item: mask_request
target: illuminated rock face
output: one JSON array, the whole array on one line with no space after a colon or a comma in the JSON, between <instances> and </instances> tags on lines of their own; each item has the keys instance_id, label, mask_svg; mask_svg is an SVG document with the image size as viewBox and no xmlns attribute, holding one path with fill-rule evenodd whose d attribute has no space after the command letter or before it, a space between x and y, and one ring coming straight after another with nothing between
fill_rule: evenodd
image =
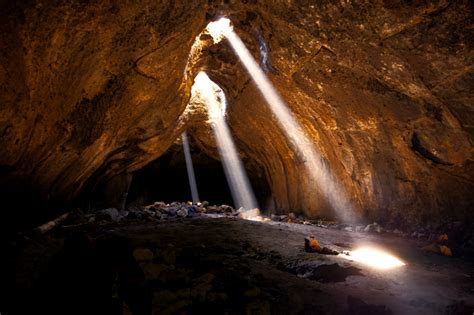
<instances>
[{"instance_id":1,"label":"illuminated rock face","mask_svg":"<svg viewBox=\"0 0 474 315\"><path fill-rule=\"evenodd\" d=\"M191 46L208 21L225 14L230 18L236 31L268 72L269 77L304 127L347 192L359 214L372 220L383 220L394 223L434 221L449 219L461 220L472 215L474 180L472 141L473 131L473 70L469 57L472 50L472 28L468 27L473 8L469 1L421 1L406 5L404 1L381 1L364 5L297 1L291 4L271 1L237 1L227 4L211 1L207 4L196 1L143 1L113 5L65 1L55 4L39 3L22 6L8 4L2 9L0 71L0 164L4 184L16 178L28 178L28 183L47 198L63 200L75 197L82 191L126 171L133 172L162 155L187 126L190 136L211 156L217 156L214 140L201 111L185 110L194 76L201 68L225 90L229 103L228 120L248 169L263 174L270 185L275 206L279 210L301 211L310 216L330 215L329 206L306 181L303 161L294 154L266 105L226 42L204 48L203 54L184 76Z\"/></svg>"},{"instance_id":2,"label":"illuminated rock face","mask_svg":"<svg viewBox=\"0 0 474 315\"><path fill-rule=\"evenodd\" d=\"M61 3L41 3L24 8L9 4L2 19L2 49L0 83L2 87L0 128L2 136L1 145L0 163L18 175L27 176L34 187L50 194L52 198L68 198L77 194L91 175L100 178L112 176L126 169L137 169L161 155L176 138L183 126L180 117L188 100L192 78L187 82L183 77L190 47L205 18L205 7L172 1L167 4L157 1L146 1L113 5L99 5L82 1L65 1Z\"/></svg>"}]
</instances>

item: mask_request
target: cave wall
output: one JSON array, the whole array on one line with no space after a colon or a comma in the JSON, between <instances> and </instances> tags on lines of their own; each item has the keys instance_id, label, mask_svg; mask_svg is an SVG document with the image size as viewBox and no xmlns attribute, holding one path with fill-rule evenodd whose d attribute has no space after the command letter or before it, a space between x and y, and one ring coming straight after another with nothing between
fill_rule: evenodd
<instances>
[{"instance_id":1,"label":"cave wall","mask_svg":"<svg viewBox=\"0 0 474 315\"><path fill-rule=\"evenodd\" d=\"M96 182L139 169L163 154L186 126L195 131L192 136L210 156L216 155L215 147L202 119L195 119L185 110L194 74L202 68L225 90L229 100L228 120L245 163L249 169L257 169L267 176L278 211L298 210L310 216L332 216L330 207L302 172L304 164L294 153L254 85L225 41L207 48L192 69L185 69L194 38L209 21L222 15L230 16L236 31L260 61L259 38L263 38L268 48L268 60L264 61L270 78L315 143L337 179L341 182L358 213L367 218L399 225L472 219L474 176L472 141L473 102L472 27L473 5L470 1L262 1L143 1L120 1L114 4L79 1L26 2L21 4L3 3L0 66L0 160L3 181L7 183L13 178L26 177L33 188L57 199L74 197L85 187L93 187Z\"/></svg>"},{"instance_id":2,"label":"cave wall","mask_svg":"<svg viewBox=\"0 0 474 315\"><path fill-rule=\"evenodd\" d=\"M70 198L78 193L89 178L109 177L124 171L138 169L164 152L182 129L182 113L189 97L187 85L192 84L192 78L183 78L189 51L196 34L200 32L205 16L204 8L199 2L153 1L101 3L84 1L37 1L23 5L7 2L3 5L2 30L0 117L1 144L0 163L10 177L27 177L29 184L54 198Z\"/></svg>"}]
</instances>

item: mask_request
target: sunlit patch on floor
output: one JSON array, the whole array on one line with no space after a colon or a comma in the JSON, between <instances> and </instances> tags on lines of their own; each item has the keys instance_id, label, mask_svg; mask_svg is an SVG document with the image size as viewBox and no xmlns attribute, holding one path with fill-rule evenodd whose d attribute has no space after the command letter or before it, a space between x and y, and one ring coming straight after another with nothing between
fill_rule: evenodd
<instances>
[{"instance_id":1,"label":"sunlit patch on floor","mask_svg":"<svg viewBox=\"0 0 474 315\"><path fill-rule=\"evenodd\" d=\"M349 260L352 260L369 266L378 269L384 269L382 270L397 268L406 265L405 263L398 258L380 249L373 248L369 247L364 247L352 251L346 252L340 255L339 256Z\"/></svg>"},{"instance_id":2,"label":"sunlit patch on floor","mask_svg":"<svg viewBox=\"0 0 474 315\"><path fill-rule=\"evenodd\" d=\"M264 217L260 214L260 210L257 208L253 208L255 209L247 210L239 210L240 214L239 215L240 217L246 220L262 222L265 222L272 221L268 218Z\"/></svg>"}]
</instances>

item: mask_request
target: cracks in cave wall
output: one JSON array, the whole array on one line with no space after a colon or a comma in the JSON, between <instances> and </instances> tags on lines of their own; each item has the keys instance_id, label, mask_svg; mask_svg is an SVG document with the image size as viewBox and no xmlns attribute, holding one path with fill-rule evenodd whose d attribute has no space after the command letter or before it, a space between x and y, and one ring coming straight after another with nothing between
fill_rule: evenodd
<instances>
[{"instance_id":1,"label":"cracks in cave wall","mask_svg":"<svg viewBox=\"0 0 474 315\"><path fill-rule=\"evenodd\" d=\"M411 147L414 151L418 153L423 157L437 164L446 165L454 165L451 163L449 163L440 159L421 144L418 134L415 131L412 136L411 141L412 146Z\"/></svg>"}]
</instances>

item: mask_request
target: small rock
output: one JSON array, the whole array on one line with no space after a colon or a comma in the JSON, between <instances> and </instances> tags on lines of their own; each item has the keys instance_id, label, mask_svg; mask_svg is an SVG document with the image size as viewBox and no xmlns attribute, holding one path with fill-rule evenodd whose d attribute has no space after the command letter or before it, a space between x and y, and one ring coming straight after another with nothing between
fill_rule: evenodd
<instances>
[{"instance_id":1,"label":"small rock","mask_svg":"<svg viewBox=\"0 0 474 315\"><path fill-rule=\"evenodd\" d=\"M270 217L272 221L276 221L277 222L281 221L281 216L273 214L272 213Z\"/></svg>"},{"instance_id":2,"label":"small rock","mask_svg":"<svg viewBox=\"0 0 474 315\"><path fill-rule=\"evenodd\" d=\"M135 211L129 210L128 212L127 219L136 219L140 217L141 215L141 214Z\"/></svg>"},{"instance_id":3,"label":"small rock","mask_svg":"<svg viewBox=\"0 0 474 315\"><path fill-rule=\"evenodd\" d=\"M156 212L148 209L144 209L143 212L145 214L151 217L154 217L156 214Z\"/></svg>"},{"instance_id":4,"label":"small rock","mask_svg":"<svg viewBox=\"0 0 474 315\"><path fill-rule=\"evenodd\" d=\"M205 213L205 208L201 206L197 206L196 212L199 213Z\"/></svg>"},{"instance_id":5,"label":"small rock","mask_svg":"<svg viewBox=\"0 0 474 315\"><path fill-rule=\"evenodd\" d=\"M110 220L116 222L120 220L121 218L120 214L118 210L114 208L109 208L107 209L99 210L98 213L98 219Z\"/></svg>"},{"instance_id":6,"label":"small rock","mask_svg":"<svg viewBox=\"0 0 474 315\"><path fill-rule=\"evenodd\" d=\"M297 218L295 214L292 212L288 214L288 218L291 220L295 220Z\"/></svg>"},{"instance_id":7,"label":"small rock","mask_svg":"<svg viewBox=\"0 0 474 315\"><path fill-rule=\"evenodd\" d=\"M339 251L333 250L327 247L323 247L320 253L327 255L338 255L341 253L337 252Z\"/></svg>"},{"instance_id":8,"label":"small rock","mask_svg":"<svg viewBox=\"0 0 474 315\"><path fill-rule=\"evenodd\" d=\"M234 209L233 208L233 207L226 205L222 205L220 206L221 212L230 213L232 213Z\"/></svg>"},{"instance_id":9,"label":"small rock","mask_svg":"<svg viewBox=\"0 0 474 315\"><path fill-rule=\"evenodd\" d=\"M212 206L208 206L206 210L207 213L220 213L223 211L220 208L214 205Z\"/></svg>"},{"instance_id":10,"label":"small rock","mask_svg":"<svg viewBox=\"0 0 474 315\"><path fill-rule=\"evenodd\" d=\"M364 226L356 226L356 232L360 232L364 231Z\"/></svg>"},{"instance_id":11,"label":"small rock","mask_svg":"<svg viewBox=\"0 0 474 315\"><path fill-rule=\"evenodd\" d=\"M191 213L197 213L198 211L198 207L194 205L191 205L187 207L188 213L188 214Z\"/></svg>"},{"instance_id":12,"label":"small rock","mask_svg":"<svg viewBox=\"0 0 474 315\"><path fill-rule=\"evenodd\" d=\"M178 209L179 208L173 207L167 207L162 209L162 213L167 215L170 216L176 216Z\"/></svg>"},{"instance_id":13,"label":"small rock","mask_svg":"<svg viewBox=\"0 0 474 315\"><path fill-rule=\"evenodd\" d=\"M162 208L166 207L166 204L163 202L155 202L154 204L155 208L161 209Z\"/></svg>"},{"instance_id":14,"label":"small rock","mask_svg":"<svg viewBox=\"0 0 474 315\"><path fill-rule=\"evenodd\" d=\"M450 248L444 245L432 244L431 244L422 248L423 250L439 254L443 254L443 255L451 257L452 256L452 252Z\"/></svg>"},{"instance_id":15,"label":"small rock","mask_svg":"<svg viewBox=\"0 0 474 315\"><path fill-rule=\"evenodd\" d=\"M449 256L449 257L453 256L452 252L450 248L444 245L441 245L439 246L441 254L446 255L444 256Z\"/></svg>"},{"instance_id":16,"label":"small rock","mask_svg":"<svg viewBox=\"0 0 474 315\"><path fill-rule=\"evenodd\" d=\"M177 211L177 216L180 217L184 218L184 217L188 216L188 212L187 208L183 207L181 208Z\"/></svg>"},{"instance_id":17,"label":"small rock","mask_svg":"<svg viewBox=\"0 0 474 315\"><path fill-rule=\"evenodd\" d=\"M343 229L344 231L353 232L353 228L351 226L347 226L349 227L346 227Z\"/></svg>"}]
</instances>

